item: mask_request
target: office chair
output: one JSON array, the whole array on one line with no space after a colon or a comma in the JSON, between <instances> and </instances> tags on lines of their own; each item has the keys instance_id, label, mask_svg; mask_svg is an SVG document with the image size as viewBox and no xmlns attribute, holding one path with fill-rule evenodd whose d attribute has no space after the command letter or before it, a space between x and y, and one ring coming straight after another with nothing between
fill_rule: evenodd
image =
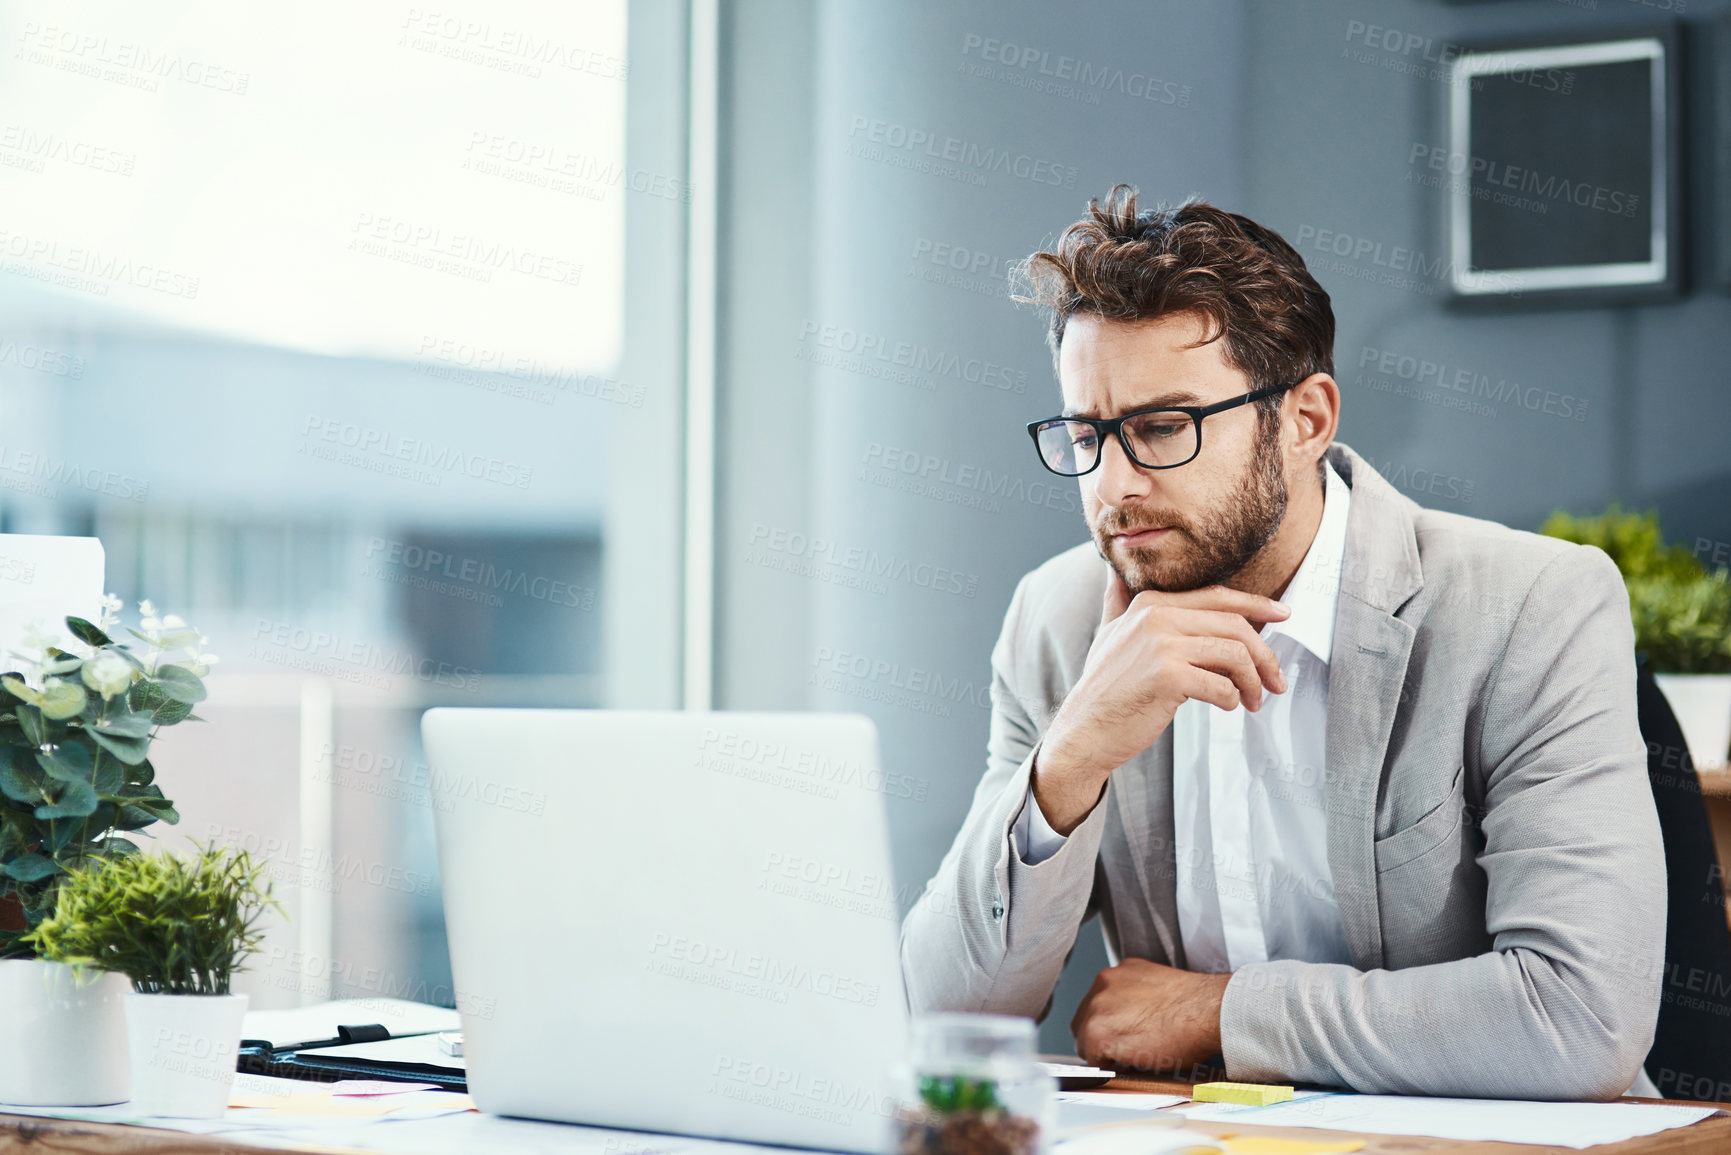
<instances>
[{"instance_id":1,"label":"office chair","mask_svg":"<svg viewBox=\"0 0 1731 1155\"><path fill-rule=\"evenodd\" d=\"M1638 723L1648 749L1648 769L1663 839L1668 879L1668 911L1661 1006L1654 1041L1644 1068L1664 1098L1723 1101L1731 1097L1731 932L1727 923L1722 877L1706 807L1679 723L1644 661L1637 672Z\"/></svg>"}]
</instances>

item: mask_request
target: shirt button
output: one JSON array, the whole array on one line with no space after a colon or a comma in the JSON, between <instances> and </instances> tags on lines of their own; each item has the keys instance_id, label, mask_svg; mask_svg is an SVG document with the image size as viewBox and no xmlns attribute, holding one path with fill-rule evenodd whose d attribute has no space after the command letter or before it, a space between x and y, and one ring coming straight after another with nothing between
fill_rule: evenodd
<instances>
[{"instance_id":1,"label":"shirt button","mask_svg":"<svg viewBox=\"0 0 1731 1155\"><path fill-rule=\"evenodd\" d=\"M1004 909L1001 900L994 902L992 909L992 916L994 920L1002 920Z\"/></svg>"}]
</instances>

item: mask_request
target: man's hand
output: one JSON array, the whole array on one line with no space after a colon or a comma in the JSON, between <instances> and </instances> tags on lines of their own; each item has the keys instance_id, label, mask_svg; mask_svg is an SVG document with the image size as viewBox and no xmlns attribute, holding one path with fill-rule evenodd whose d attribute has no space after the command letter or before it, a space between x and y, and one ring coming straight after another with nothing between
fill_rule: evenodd
<instances>
[{"instance_id":1,"label":"man's hand","mask_svg":"<svg viewBox=\"0 0 1731 1155\"><path fill-rule=\"evenodd\" d=\"M1166 1071L1204 1062L1221 1052L1220 1007L1230 975L1193 973L1130 957L1117 966L1100 971L1070 1024L1079 1056L1092 1065Z\"/></svg>"},{"instance_id":2,"label":"man's hand","mask_svg":"<svg viewBox=\"0 0 1731 1155\"><path fill-rule=\"evenodd\" d=\"M1111 771L1151 745L1168 727L1177 709L1186 699L1201 699L1229 711L1242 703L1253 712L1261 707L1263 692L1284 693L1287 686L1276 655L1249 623L1285 620L1290 608L1269 598L1220 586L1175 593L1146 591L1131 598L1116 570L1109 565L1101 619L1081 676L1055 715L1036 759L1032 787L1041 812L1056 832L1067 836L1098 803Z\"/></svg>"}]
</instances>

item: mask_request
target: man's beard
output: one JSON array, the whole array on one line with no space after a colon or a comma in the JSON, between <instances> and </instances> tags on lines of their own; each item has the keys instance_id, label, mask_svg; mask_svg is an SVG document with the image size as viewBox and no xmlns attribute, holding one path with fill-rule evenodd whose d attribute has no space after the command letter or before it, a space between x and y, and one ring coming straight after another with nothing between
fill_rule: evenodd
<instances>
[{"instance_id":1,"label":"man's beard","mask_svg":"<svg viewBox=\"0 0 1731 1155\"><path fill-rule=\"evenodd\" d=\"M1272 537L1282 523L1289 494L1273 430L1262 429L1259 421L1256 450L1238 488L1221 509L1194 521L1172 511L1158 516L1139 510L1116 509L1105 512L1093 529L1097 548L1120 576L1131 595L1148 590L1175 592L1224 583L1240 572ZM1137 528L1168 526L1172 532L1154 546L1111 548L1111 535Z\"/></svg>"}]
</instances>

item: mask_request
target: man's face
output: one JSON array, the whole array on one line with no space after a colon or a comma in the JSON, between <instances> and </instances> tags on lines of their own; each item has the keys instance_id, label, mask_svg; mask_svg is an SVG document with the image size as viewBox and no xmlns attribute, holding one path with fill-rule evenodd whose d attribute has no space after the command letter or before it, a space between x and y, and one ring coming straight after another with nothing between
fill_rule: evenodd
<instances>
[{"instance_id":1,"label":"man's face","mask_svg":"<svg viewBox=\"0 0 1731 1155\"><path fill-rule=\"evenodd\" d=\"M1085 515L1097 547L1132 592L1186 590L1229 581L1273 536L1285 513L1288 489L1278 444L1260 437L1255 405L1244 405L1204 419L1200 454L1177 469L1147 470L1129 460L1116 436L1104 441L1099 467L1078 479ZM1245 375L1224 360L1224 339L1194 346L1206 329L1196 314L1177 314L1149 321L1119 322L1079 313L1069 319L1060 347L1059 374L1066 414L1109 419L1136 410L1167 405L1202 406L1239 396L1253 388Z\"/></svg>"}]
</instances>

